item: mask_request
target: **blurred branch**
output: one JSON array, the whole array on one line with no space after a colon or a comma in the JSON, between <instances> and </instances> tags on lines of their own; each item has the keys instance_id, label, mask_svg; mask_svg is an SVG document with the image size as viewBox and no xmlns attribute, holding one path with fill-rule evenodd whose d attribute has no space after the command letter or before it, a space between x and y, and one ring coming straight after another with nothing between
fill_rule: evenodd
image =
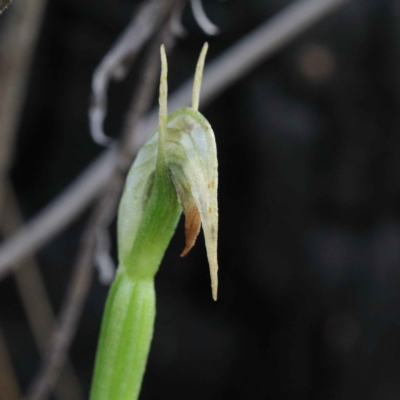
<instances>
[{"instance_id":1,"label":"blurred branch","mask_svg":"<svg viewBox=\"0 0 400 400\"><path fill-rule=\"evenodd\" d=\"M30 257L23 261L21 268L16 271L15 276L17 287L37 346L42 357L44 357L48 342L48 338L55 327L55 317L52 310L50 301L47 296L45 286L39 270L39 266L34 258ZM57 399L71 399L78 400L83 399L83 394L79 382L72 365L68 362L54 391ZM6 237L10 235L22 225L22 221L15 196L9 184L5 200L5 204L7 211L2 219L0 228L2 232Z\"/></svg>"},{"instance_id":2,"label":"blurred branch","mask_svg":"<svg viewBox=\"0 0 400 400\"><path fill-rule=\"evenodd\" d=\"M341 5L346 0L300 0L289 6L277 15L246 36L235 44L216 60L209 64L205 71L202 89L201 102L203 106L211 101L234 82L238 80L267 57L272 55L315 23ZM118 160L116 148L112 148L101 155L59 196L53 201L34 219L15 235L0 247L0 279L16 268L17 261L41 247L73 221L102 190L109 180ZM139 148L157 125L157 113L154 111L140 121L136 130L137 134L129 143L130 148ZM190 104L192 80L190 80L171 96L169 102L170 112L180 107Z\"/></svg>"},{"instance_id":3,"label":"blurred branch","mask_svg":"<svg viewBox=\"0 0 400 400\"><path fill-rule=\"evenodd\" d=\"M0 14L2 14L12 2L12 0L0 0Z\"/></svg>"},{"instance_id":4,"label":"blurred branch","mask_svg":"<svg viewBox=\"0 0 400 400\"><path fill-rule=\"evenodd\" d=\"M46 4L46 0L38 0L34 1L26 0L17 0L13 6L4 23L6 24L2 33L0 49L0 130L0 209L2 209L4 181L7 176L14 143L15 132L18 126L19 117L25 98L26 85L29 73L30 66L41 24L44 11ZM0 12L1 8L2 3L0 3Z\"/></svg>"},{"instance_id":5,"label":"blurred branch","mask_svg":"<svg viewBox=\"0 0 400 400\"><path fill-rule=\"evenodd\" d=\"M204 10L201 0L191 0L191 5L193 13L197 23L206 34L211 35L215 35L219 33L219 28L209 20Z\"/></svg>"},{"instance_id":6,"label":"blurred branch","mask_svg":"<svg viewBox=\"0 0 400 400\"><path fill-rule=\"evenodd\" d=\"M19 0L7 16L6 24L1 37L0 58L0 124L0 230L4 237L8 237L22 226L22 221L16 200L13 195L11 185L8 179L8 174L13 152L14 142L24 101L29 71L41 25L42 18L46 4L46 0L31 1ZM38 267L34 259L30 258L21 263L24 267L19 269L15 276L17 285L29 323L39 350L43 353L49 336L55 324L55 320ZM69 364L56 390L56 397L61 400L73 397L78 400L83 398L79 383L71 366Z\"/></svg>"},{"instance_id":7,"label":"blurred branch","mask_svg":"<svg viewBox=\"0 0 400 400\"><path fill-rule=\"evenodd\" d=\"M163 20L162 27L147 53L146 61L142 67L142 75L138 80L139 84L138 89L133 99L128 113L120 146L116 150L120 162L116 164L109 181L91 216L90 220L86 228L69 287L60 315L60 322L51 341L45 362L27 394L26 400L42 400L47 397L49 392L56 382L67 355L68 350L75 334L80 316L89 290L93 272L93 260L96 249L97 231L107 229L114 218L128 169L133 160L136 149L130 149L125 145L136 132L137 123L150 105L158 75L159 55L159 50L161 43L169 42L170 38L173 12L179 8L184 0L171 0L162 2L164 6L159 12L163 14Z\"/></svg>"},{"instance_id":8,"label":"blurred branch","mask_svg":"<svg viewBox=\"0 0 400 400\"><path fill-rule=\"evenodd\" d=\"M20 399L20 391L17 379L15 375L10 356L7 350L7 347L3 335L1 328L0 331L0 398L10 400L16 400Z\"/></svg>"},{"instance_id":9,"label":"blurred branch","mask_svg":"<svg viewBox=\"0 0 400 400\"><path fill-rule=\"evenodd\" d=\"M132 20L113 46L100 63L93 74L92 87L92 99L89 111L89 118L91 134L95 142L102 145L107 145L111 143L112 139L106 136L103 130L103 125L107 110L107 92L109 83L112 79L121 80L125 78L131 64L142 47L151 36L160 24L163 17L165 8L162 2L158 0L153 0L144 4L142 8Z\"/></svg>"}]
</instances>

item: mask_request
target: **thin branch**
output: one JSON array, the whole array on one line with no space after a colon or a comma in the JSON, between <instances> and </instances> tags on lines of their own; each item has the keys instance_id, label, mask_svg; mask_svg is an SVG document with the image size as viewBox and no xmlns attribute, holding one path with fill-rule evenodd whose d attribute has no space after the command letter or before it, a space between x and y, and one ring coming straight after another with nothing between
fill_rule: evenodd
<instances>
[{"instance_id":1,"label":"thin branch","mask_svg":"<svg viewBox=\"0 0 400 400\"><path fill-rule=\"evenodd\" d=\"M40 29L44 11L47 1L43 0L34 1L20 0L14 4L7 17L1 39L0 54L0 117L1 124L0 129L0 229L4 237L10 236L22 226L22 221L16 201L11 191L11 187L8 178L9 167L13 152L14 142L24 101L30 67ZM35 340L40 351L44 351L49 336L55 324L55 320L38 267L33 257L23 261L24 268L20 268L15 275L17 285ZM83 398L78 380L70 364L68 364L58 385L55 390L56 398L61 400L73 397L78 400ZM0 1L0 11L2 6Z\"/></svg>"},{"instance_id":2,"label":"thin branch","mask_svg":"<svg viewBox=\"0 0 400 400\"><path fill-rule=\"evenodd\" d=\"M35 46L40 28L44 10L47 2L43 0L34 2L21 0L16 3L8 16L7 24L1 38L2 42L0 58L0 85L2 89L0 95L0 137L1 141L0 150L0 201L2 213L0 220L0 229L4 237L10 236L23 225L22 224L17 204L11 193L11 187L7 177L13 150L13 145L24 100L31 61L34 53ZM34 259L31 258L23 261L24 268L19 269L15 275L16 281L28 319L32 331L39 350L44 351L48 337L54 326L55 319L40 275L39 268ZM55 390L57 399L67 399L69 395L78 400L83 398L77 377L69 364L67 369L63 374L63 378Z\"/></svg>"},{"instance_id":3,"label":"thin branch","mask_svg":"<svg viewBox=\"0 0 400 400\"><path fill-rule=\"evenodd\" d=\"M19 267L18 263L26 257L45 245L51 238L59 233L79 216L88 206L92 201L98 197L107 182L111 176L113 168L117 163L117 154L116 147L106 152L96 160L60 195L45 208L35 219L28 223L9 239L4 242L5 248L4 268L0 268L0 278L5 276ZM50 237L47 232L51 232Z\"/></svg>"},{"instance_id":4,"label":"thin branch","mask_svg":"<svg viewBox=\"0 0 400 400\"><path fill-rule=\"evenodd\" d=\"M0 16L3 13L12 2L12 0L0 0Z\"/></svg>"},{"instance_id":5,"label":"thin branch","mask_svg":"<svg viewBox=\"0 0 400 400\"><path fill-rule=\"evenodd\" d=\"M55 327L56 322L40 271L39 265L33 257L29 257L23 262L23 266L15 272L15 277L17 286L27 318L40 354L44 357L48 342L48 338ZM68 361L60 379L59 383L55 388L55 397L61 400L74 399L78 400L83 399L83 394L77 377L71 363ZM15 196L9 183L7 190L6 202L5 203L7 212L1 220L0 230L5 237L9 236L22 225L22 220Z\"/></svg>"},{"instance_id":6,"label":"thin branch","mask_svg":"<svg viewBox=\"0 0 400 400\"><path fill-rule=\"evenodd\" d=\"M3 181L7 175L11 158L15 135L19 120L20 112L24 102L25 96L26 85L32 58L40 28L43 15L46 4L46 0L29 1L27 0L18 0L13 6L5 21L6 25L2 33L0 51L0 144L0 210L3 197Z\"/></svg>"},{"instance_id":7,"label":"thin branch","mask_svg":"<svg viewBox=\"0 0 400 400\"><path fill-rule=\"evenodd\" d=\"M214 24L210 21L205 12L201 0L191 0L191 5L194 16L198 24L205 33L209 35L215 35L219 33L219 28Z\"/></svg>"},{"instance_id":8,"label":"thin branch","mask_svg":"<svg viewBox=\"0 0 400 400\"><path fill-rule=\"evenodd\" d=\"M182 38L186 36L187 32L182 23L183 5L186 3L182 3L182 4L181 8L177 10L177 12L173 15L173 19L171 23L171 30L173 35L177 37Z\"/></svg>"},{"instance_id":9,"label":"thin branch","mask_svg":"<svg viewBox=\"0 0 400 400\"><path fill-rule=\"evenodd\" d=\"M136 95L133 100L125 127L121 145L118 150L118 158L123 160L122 164L115 165L112 177L108 183L103 196L99 201L86 228L80 252L79 252L68 292L62 308L59 326L52 339L47 358L41 370L32 385L26 398L28 400L44 400L57 380L60 370L64 363L70 345L74 336L87 294L89 290L93 272L93 258L95 254L97 231L107 229L115 215L115 211L122 191L126 173L135 153L133 148L129 154L124 143L137 131L135 122L139 121L143 114L150 105L151 93L157 79L158 49L163 39L165 40L170 30L172 8L169 15L148 54L147 61L142 69L143 75ZM169 5L178 6L183 0L171 0Z\"/></svg>"},{"instance_id":10,"label":"thin branch","mask_svg":"<svg viewBox=\"0 0 400 400\"><path fill-rule=\"evenodd\" d=\"M93 140L97 143L103 145L108 145L113 141L103 132L103 125L107 110L107 92L109 83L112 79L119 80L124 79L133 61L140 50L157 28L164 17L167 10L163 3L158 0L152 0L145 4L132 20L113 46L103 59L93 74L92 89L92 99L89 114L90 129Z\"/></svg>"},{"instance_id":11,"label":"thin branch","mask_svg":"<svg viewBox=\"0 0 400 400\"><path fill-rule=\"evenodd\" d=\"M92 278L91 255L94 250L95 240L85 235L83 243L82 249L78 256L78 260L75 266L64 305L61 312L59 325L52 338L47 356L44 360L43 366L30 389L26 398L40 400L46 398L54 386L58 378L66 356L66 350L72 340L73 334L76 330L81 311L89 289ZM92 225L94 219L92 217Z\"/></svg>"},{"instance_id":12,"label":"thin branch","mask_svg":"<svg viewBox=\"0 0 400 400\"><path fill-rule=\"evenodd\" d=\"M11 358L7 350L7 346L1 328L0 330L0 398L10 400L16 400L20 399L20 389L18 383L11 360Z\"/></svg>"},{"instance_id":13,"label":"thin branch","mask_svg":"<svg viewBox=\"0 0 400 400\"><path fill-rule=\"evenodd\" d=\"M99 281L104 285L110 285L114 278L116 270L115 264L111 256L111 240L110 235L108 230L98 230L96 238L96 247L94 259L95 267L97 268L99 275Z\"/></svg>"},{"instance_id":14,"label":"thin branch","mask_svg":"<svg viewBox=\"0 0 400 400\"><path fill-rule=\"evenodd\" d=\"M209 103L224 90L251 70L322 18L327 15L346 0L302 0L293 4L249 34L229 49L221 56L207 67L204 74L201 101L203 106ZM0 247L0 279L16 268L15 263L47 243L57 234L72 222L76 216L80 215L100 192L110 178L112 171L117 163L116 149L112 148L101 155L79 176L75 182L71 185L36 217L19 232ZM157 114L153 111L138 124L137 134L130 143L131 148L139 148L157 125ZM169 104L171 112L180 107L190 105L192 81L188 81L170 97Z\"/></svg>"}]
</instances>

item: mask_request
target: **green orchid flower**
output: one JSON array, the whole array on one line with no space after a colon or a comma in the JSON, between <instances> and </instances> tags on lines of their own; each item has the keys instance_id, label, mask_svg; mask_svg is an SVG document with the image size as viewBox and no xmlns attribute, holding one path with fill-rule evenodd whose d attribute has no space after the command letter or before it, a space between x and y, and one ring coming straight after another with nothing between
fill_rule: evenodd
<instances>
[{"instance_id":1,"label":"green orchid flower","mask_svg":"<svg viewBox=\"0 0 400 400\"><path fill-rule=\"evenodd\" d=\"M119 266L108 296L99 342L90 400L133 400L138 398L152 338L155 315L155 299L154 278L170 240L176 228L182 209L185 215L186 245L181 256L186 255L193 246L202 225L204 233L210 270L213 299L217 299L218 278L217 271L218 205L217 201L218 167L214 133L209 123L198 111L200 90L205 57L209 46L205 44L201 52L195 74L191 107L179 109L167 116L167 63L164 46L161 47L161 63L159 127L140 150L128 174L118 213L118 248Z\"/></svg>"}]
</instances>

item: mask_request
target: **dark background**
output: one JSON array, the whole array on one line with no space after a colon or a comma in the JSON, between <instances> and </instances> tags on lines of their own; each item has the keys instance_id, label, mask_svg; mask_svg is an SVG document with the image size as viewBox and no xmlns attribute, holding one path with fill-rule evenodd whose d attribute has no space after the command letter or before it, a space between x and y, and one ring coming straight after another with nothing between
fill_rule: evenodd
<instances>
[{"instance_id":1,"label":"dark background","mask_svg":"<svg viewBox=\"0 0 400 400\"><path fill-rule=\"evenodd\" d=\"M158 308L154 339L140 399L276 399L395 400L400 398L400 2L396 0L351 0L255 69L202 110L216 133L220 170L220 226L219 243L220 287L218 303L212 302L206 254L202 237L186 259L179 258L184 243L183 224L179 227L156 278ZM11 175L26 219L31 218L81 172L103 149L92 142L88 129L87 113L92 72L129 20L139 1L83 0L76 2L58 0L49 2L32 68ZM217 37L206 37L187 8L183 19L188 35L178 41L169 58L169 80L171 92L192 74L201 46L206 39L210 43L209 62L236 41L290 3L284 0L204 1L207 14L222 30ZM1 323L22 387L26 388L38 370L40 360L12 278L1 282ZM55 311L59 311L85 222L86 214L37 254ZM85 391L89 390L100 323L108 288L101 285L96 275L70 356ZM134 67L126 82L111 85L106 130L111 136L119 136L138 70Z\"/></svg>"}]
</instances>

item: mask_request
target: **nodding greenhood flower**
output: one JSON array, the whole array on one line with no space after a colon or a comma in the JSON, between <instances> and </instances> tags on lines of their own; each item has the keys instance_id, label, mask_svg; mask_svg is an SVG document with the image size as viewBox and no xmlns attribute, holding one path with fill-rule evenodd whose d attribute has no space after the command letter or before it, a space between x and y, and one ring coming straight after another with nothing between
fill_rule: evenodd
<instances>
[{"instance_id":1,"label":"nodding greenhood flower","mask_svg":"<svg viewBox=\"0 0 400 400\"><path fill-rule=\"evenodd\" d=\"M90 400L137 399L139 394L153 332L155 309L154 277L183 210L185 217L186 246L180 256L185 256L193 246L202 225L204 234L210 270L213 299L217 299L218 278L217 271L218 206L217 202L218 166L214 134L208 121L198 112L199 98L204 62L208 47L206 43L201 52L196 70L193 88L192 107L179 109L168 116L167 111L167 64L164 46L161 47L161 63L159 128L139 151L128 175L118 214L118 245L119 267L107 300L97 355Z\"/></svg>"},{"instance_id":2,"label":"nodding greenhood flower","mask_svg":"<svg viewBox=\"0 0 400 400\"><path fill-rule=\"evenodd\" d=\"M194 244L202 224L204 232L211 275L213 297L216 301L218 281L217 274L218 267L217 256L218 217L217 192L218 179L216 146L213 130L208 122L198 111L199 98L203 67L208 45L204 44L196 69L191 108L181 108L167 117L167 64L164 47L161 48L162 69L160 84L160 103L159 128L140 151L130 171L127 181L119 212L119 254L122 265L131 264L130 259L133 253L132 246L134 242L146 208L149 196L154 186L155 176L167 180L171 180L175 188L178 199L185 215L186 246L182 254L183 257L188 253ZM158 220L158 224L163 224L163 220ZM133 264L131 269L137 268Z\"/></svg>"}]
</instances>

